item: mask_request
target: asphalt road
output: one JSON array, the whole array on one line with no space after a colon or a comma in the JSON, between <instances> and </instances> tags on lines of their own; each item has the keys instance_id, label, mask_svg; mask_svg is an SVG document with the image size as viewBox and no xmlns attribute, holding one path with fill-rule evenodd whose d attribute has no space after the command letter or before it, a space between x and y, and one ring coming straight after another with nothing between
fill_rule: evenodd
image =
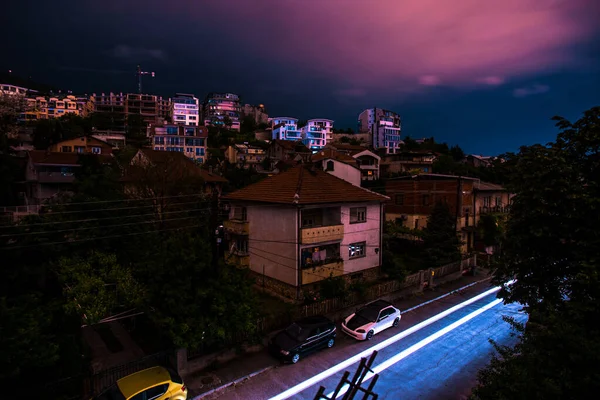
<instances>
[{"instance_id":1,"label":"asphalt road","mask_svg":"<svg viewBox=\"0 0 600 400\"><path fill-rule=\"evenodd\" d=\"M375 368L393 357L403 358L381 371L375 389L381 399L460 399L466 396L475 383L477 371L487 363L493 351L490 338L501 344L512 345L515 341L509 325L501 319L503 315L510 315L521 321L526 320L526 315L518 312L519 307L515 305L491 304L496 298L494 292L380 349L374 364ZM326 394L331 393L346 370L354 373L359 363L353 363L327 377L323 377L323 373L356 355L405 331L423 326L418 324L489 289L489 286L479 285L460 294L452 296L404 314L399 328L392 328L380 333L369 342L358 342L342 333L340 328L335 347L304 357L297 365L283 365L255 377L237 386L229 388L218 395L218 399L242 399L246 400L278 398L313 399L320 385L326 388ZM446 332L452 324L459 324L453 330ZM471 320L465 321L474 311L480 314L470 316ZM323 379L313 378L319 374ZM312 377L314 382L305 382ZM436 334L444 336L431 338ZM483 306L490 308L482 311ZM287 391L287 395L279 396Z\"/></svg>"}]
</instances>

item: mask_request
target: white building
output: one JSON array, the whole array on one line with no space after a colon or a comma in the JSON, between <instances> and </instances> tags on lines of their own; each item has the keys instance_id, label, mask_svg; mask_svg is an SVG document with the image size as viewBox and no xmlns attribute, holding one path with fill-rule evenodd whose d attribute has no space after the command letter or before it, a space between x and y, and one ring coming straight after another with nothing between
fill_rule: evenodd
<instances>
[{"instance_id":1,"label":"white building","mask_svg":"<svg viewBox=\"0 0 600 400\"><path fill-rule=\"evenodd\" d=\"M29 93L32 92L37 92L26 88L8 84L0 84L0 94L11 95L18 95L25 96Z\"/></svg>"},{"instance_id":2,"label":"white building","mask_svg":"<svg viewBox=\"0 0 600 400\"><path fill-rule=\"evenodd\" d=\"M285 140L296 141L303 140L302 131L298 129L297 125L298 123L298 119L290 117L276 117L274 118L269 118L272 130L272 140Z\"/></svg>"},{"instance_id":3,"label":"white building","mask_svg":"<svg viewBox=\"0 0 600 400\"><path fill-rule=\"evenodd\" d=\"M173 123L191 126L198 126L200 121L200 109L199 100L192 94L177 93L175 97L172 98L171 103L171 112L173 120Z\"/></svg>"},{"instance_id":4,"label":"white building","mask_svg":"<svg viewBox=\"0 0 600 400\"><path fill-rule=\"evenodd\" d=\"M299 165L223 197L231 206L229 220L224 223L227 234L227 261L242 267L248 267L258 282L273 291L291 298L301 299L304 291L314 289L316 283L331 276L343 276L348 279L369 280L377 278L382 255L383 203L390 198L361 188L325 172L305 165Z\"/></svg>"},{"instance_id":5,"label":"white building","mask_svg":"<svg viewBox=\"0 0 600 400\"><path fill-rule=\"evenodd\" d=\"M391 111L379 108L365 109L359 116L358 121L358 128L360 133L369 133L371 140L371 145L376 149L385 149L387 154L394 154L398 152L401 144L401 120L399 114Z\"/></svg>"},{"instance_id":6,"label":"white building","mask_svg":"<svg viewBox=\"0 0 600 400\"><path fill-rule=\"evenodd\" d=\"M311 160L316 167L332 175L351 183L356 186L361 186L362 177L362 173L358 166L357 160L351 156L346 154L340 153L333 149L327 148L319 151L311 156Z\"/></svg>"},{"instance_id":7,"label":"white building","mask_svg":"<svg viewBox=\"0 0 600 400\"><path fill-rule=\"evenodd\" d=\"M328 137L332 139L333 129L333 121L325 119L312 119L308 121L306 126L302 128L303 142L307 147L313 151L318 151L326 146Z\"/></svg>"}]
</instances>

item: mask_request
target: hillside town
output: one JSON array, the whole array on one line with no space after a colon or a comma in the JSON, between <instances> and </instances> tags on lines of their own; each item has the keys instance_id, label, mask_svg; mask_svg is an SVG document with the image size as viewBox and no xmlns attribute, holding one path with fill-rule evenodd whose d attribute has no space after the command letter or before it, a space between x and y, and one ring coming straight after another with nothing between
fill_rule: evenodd
<instances>
[{"instance_id":1,"label":"hillside town","mask_svg":"<svg viewBox=\"0 0 600 400\"><path fill-rule=\"evenodd\" d=\"M464 153L459 144L438 143L434 137L414 138L402 130L401 114L380 107L357 111L357 128L337 128L332 119L270 116L265 105L244 104L236 93L210 93L203 98L180 92L169 98L144 93L140 92L81 95L29 88L9 83L0 84L3 184L0 209L3 259L14 267L3 289L14 302L11 324L39 324L30 339L47 361L23 361L23 368L53 368L56 357L71 360L69 366L48 374L43 386L54 398L71 399L101 395L138 373L167 365L173 383L188 398L199 398L233 385L239 377L275 368L273 358L264 359L263 347L286 362L296 363L306 354L282 344L279 332L287 326L305 326L321 333L321 347L332 347L336 339L336 318L345 334L359 340L370 340L377 331L352 328L353 310L364 303L389 317L389 328L401 326L402 309L436 300L440 290L450 293L483 283L501 250L515 194L506 186L515 167L513 154L489 156ZM262 398L261 389L247 388L250 398ZM275 379L294 381L295 374L282 372ZM44 324L32 310L50 315ZM30 294L21 291L32 282L38 282ZM17 311L23 310L27 320L18 322Z\"/></svg>"}]
</instances>

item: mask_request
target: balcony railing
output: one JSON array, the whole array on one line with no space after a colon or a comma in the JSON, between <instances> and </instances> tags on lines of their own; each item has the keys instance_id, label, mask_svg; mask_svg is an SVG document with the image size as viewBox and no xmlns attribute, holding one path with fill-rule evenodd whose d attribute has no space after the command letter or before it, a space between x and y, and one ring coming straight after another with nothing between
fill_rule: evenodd
<instances>
[{"instance_id":1,"label":"balcony railing","mask_svg":"<svg viewBox=\"0 0 600 400\"><path fill-rule=\"evenodd\" d=\"M328 278L331 276L335 277L340 276L344 274L344 266L343 261L338 261L314 267L307 267L302 270L302 285L314 283Z\"/></svg>"},{"instance_id":2,"label":"balcony railing","mask_svg":"<svg viewBox=\"0 0 600 400\"><path fill-rule=\"evenodd\" d=\"M301 244L312 244L330 241L342 240L344 236L344 225L332 225L328 226L309 228L303 228L301 231Z\"/></svg>"},{"instance_id":3,"label":"balcony railing","mask_svg":"<svg viewBox=\"0 0 600 400\"><path fill-rule=\"evenodd\" d=\"M479 207L479 212L480 214L501 213L508 213L510 210L510 206L482 206L484 207Z\"/></svg>"},{"instance_id":4,"label":"balcony railing","mask_svg":"<svg viewBox=\"0 0 600 400\"><path fill-rule=\"evenodd\" d=\"M227 220L226 222L225 220L223 225L225 230L231 233L232 233L240 235L248 235L249 233L249 222L247 221L233 220Z\"/></svg>"},{"instance_id":5,"label":"balcony railing","mask_svg":"<svg viewBox=\"0 0 600 400\"><path fill-rule=\"evenodd\" d=\"M38 172L38 182L43 183L70 183L74 182L75 178L73 173L49 172Z\"/></svg>"},{"instance_id":6,"label":"balcony railing","mask_svg":"<svg viewBox=\"0 0 600 400\"><path fill-rule=\"evenodd\" d=\"M249 254L245 253L233 252L235 253L228 253L226 254L226 258L227 262L241 268L246 268L250 266L250 258Z\"/></svg>"}]
</instances>

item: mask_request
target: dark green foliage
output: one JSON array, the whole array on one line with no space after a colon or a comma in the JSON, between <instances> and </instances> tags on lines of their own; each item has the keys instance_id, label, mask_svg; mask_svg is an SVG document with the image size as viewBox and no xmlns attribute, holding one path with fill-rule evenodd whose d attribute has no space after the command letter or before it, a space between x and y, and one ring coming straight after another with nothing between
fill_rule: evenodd
<instances>
[{"instance_id":1,"label":"dark green foliage","mask_svg":"<svg viewBox=\"0 0 600 400\"><path fill-rule=\"evenodd\" d=\"M430 268L433 268L460 260L461 256L460 248L461 242L456 231L456 218L451 212L446 203L438 202L434 207L431 214L428 219L426 228L423 231L423 237L425 252L425 265Z\"/></svg>"},{"instance_id":2,"label":"dark green foliage","mask_svg":"<svg viewBox=\"0 0 600 400\"><path fill-rule=\"evenodd\" d=\"M499 244L503 234L503 228L504 222L499 216L492 214L485 214L481 216L478 225L479 234L483 241L486 246L494 246Z\"/></svg>"},{"instance_id":3,"label":"dark green foliage","mask_svg":"<svg viewBox=\"0 0 600 400\"><path fill-rule=\"evenodd\" d=\"M339 298L343 298L347 297L348 293L346 282L343 277L336 277L330 276L320 282L319 289L320 294L323 299Z\"/></svg>"},{"instance_id":4,"label":"dark green foliage","mask_svg":"<svg viewBox=\"0 0 600 400\"><path fill-rule=\"evenodd\" d=\"M407 274L407 269L405 265L404 261L401 256L396 254L390 250L384 250L382 257L383 262L381 268L383 273L384 273L389 277L394 280L403 281Z\"/></svg>"},{"instance_id":5,"label":"dark green foliage","mask_svg":"<svg viewBox=\"0 0 600 400\"><path fill-rule=\"evenodd\" d=\"M600 374L597 366L600 361L600 332L597 322L600 318L600 245L598 200L600 196L600 106L585 112L584 116L573 124L561 118L555 118L561 131L553 143L522 147L519 153L507 156L507 163L511 168L509 175L509 189L516 193L508 220L506 234L502 242L503 251L493 278L495 285L516 278L516 282L499 293L506 301L522 303L531 318L514 348L498 347L498 356L479 374L479 385L474 392L474 399L576 399L591 398L600 388Z\"/></svg>"}]
</instances>

